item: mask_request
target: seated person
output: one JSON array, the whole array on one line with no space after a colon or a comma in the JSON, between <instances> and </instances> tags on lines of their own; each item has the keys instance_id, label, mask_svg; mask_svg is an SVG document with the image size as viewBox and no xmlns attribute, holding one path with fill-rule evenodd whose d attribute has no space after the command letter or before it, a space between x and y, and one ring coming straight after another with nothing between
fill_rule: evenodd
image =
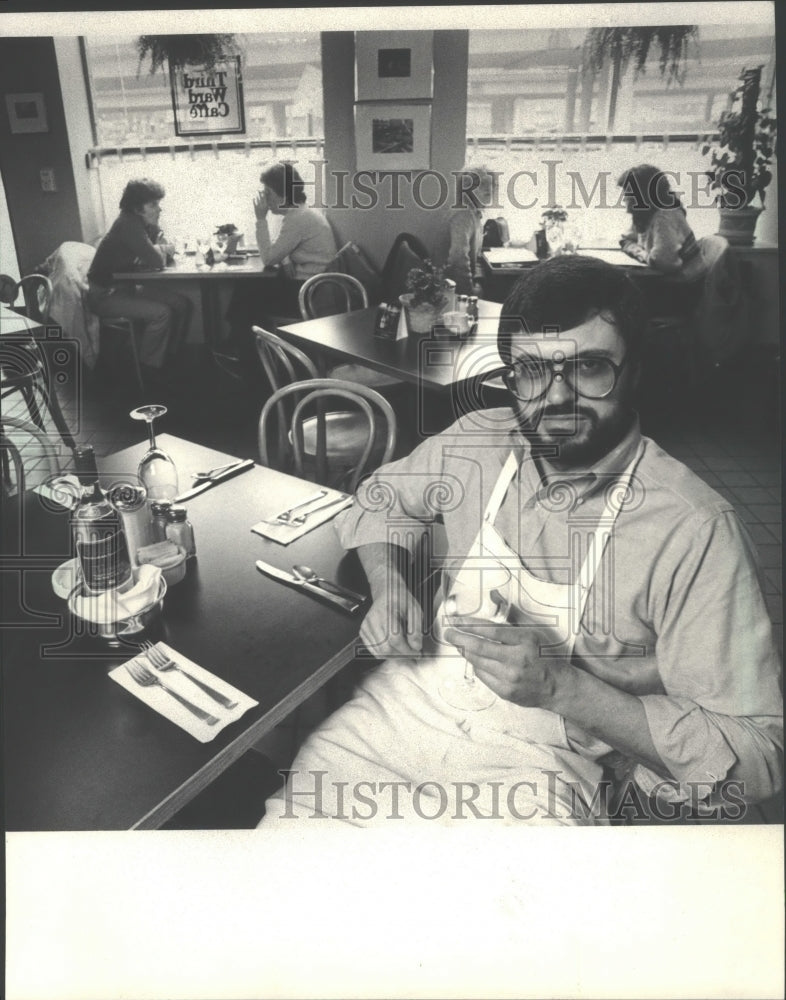
<instances>
[{"instance_id":1,"label":"seated person","mask_svg":"<svg viewBox=\"0 0 786 1000\"><path fill-rule=\"evenodd\" d=\"M606 778L613 774L618 808L668 821L690 810L727 820L780 790L782 769L782 703L779 661L761 588L753 544L731 504L640 432L635 405L643 325L638 289L621 269L586 256L560 256L526 272L504 303L498 336L511 408L469 412L447 430L426 440L408 457L382 467L366 481L336 523L343 545L357 549L374 598L359 635L373 656L388 658L368 674L351 698L308 737L293 763L286 786L267 801L262 827L313 814L364 826L395 818L449 821L479 817L537 824L602 824L614 805ZM425 631L421 605L408 586L406 564L435 520L445 525L446 611L464 613ZM484 699L463 702L456 689L477 685ZM510 605L506 622L494 621L493 607ZM470 604L450 607L469 588Z\"/></svg>"},{"instance_id":2,"label":"seated person","mask_svg":"<svg viewBox=\"0 0 786 1000\"><path fill-rule=\"evenodd\" d=\"M456 282L456 294L481 295L482 289L478 275L478 256L482 248L483 238L482 210L493 203L495 193L494 176L484 166L465 170L456 176L456 206L451 209L449 221L450 242L444 275Z\"/></svg>"},{"instance_id":3,"label":"seated person","mask_svg":"<svg viewBox=\"0 0 786 1000\"><path fill-rule=\"evenodd\" d=\"M618 184L623 190L626 209L631 216L632 228L620 238L620 245L627 254L670 277L689 283L704 276L706 267L699 245L687 221L686 214L677 194L671 189L668 177L656 167L645 164L625 171L618 180Z\"/></svg>"},{"instance_id":4,"label":"seated person","mask_svg":"<svg viewBox=\"0 0 786 1000\"><path fill-rule=\"evenodd\" d=\"M269 328L276 325L270 321L274 316L299 318L298 291L307 278L325 271L337 252L334 235L326 217L316 209L306 206L305 185L300 175L289 163L275 163L261 173L260 178L263 188L254 198L257 243L263 266L279 268L278 279L245 280L236 287L227 315L232 331L228 342L221 351L244 358L253 347L250 330L253 324ZM282 216L282 223L277 238L271 242L268 221L268 213Z\"/></svg>"},{"instance_id":5,"label":"seated person","mask_svg":"<svg viewBox=\"0 0 786 1000\"><path fill-rule=\"evenodd\" d=\"M158 225L165 189L155 181L145 178L128 182L119 203L120 213L98 246L88 272L88 304L93 313L101 318L125 317L141 323L140 364L159 371L168 356L175 355L186 338L193 304L186 296L172 290L160 281L139 284L132 281L115 281L112 274L120 272L163 270L173 252L173 246L166 241Z\"/></svg>"}]
</instances>

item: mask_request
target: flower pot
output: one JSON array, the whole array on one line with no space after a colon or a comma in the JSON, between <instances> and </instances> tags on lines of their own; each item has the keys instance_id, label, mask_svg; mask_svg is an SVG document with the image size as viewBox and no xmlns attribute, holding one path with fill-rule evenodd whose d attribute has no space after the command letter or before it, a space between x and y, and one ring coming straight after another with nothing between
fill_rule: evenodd
<instances>
[{"instance_id":1,"label":"flower pot","mask_svg":"<svg viewBox=\"0 0 786 1000\"><path fill-rule=\"evenodd\" d=\"M736 208L719 208L720 224L717 234L726 238L730 245L739 246L751 246L754 242L754 234L757 221L763 209L755 206Z\"/></svg>"},{"instance_id":2,"label":"flower pot","mask_svg":"<svg viewBox=\"0 0 786 1000\"><path fill-rule=\"evenodd\" d=\"M399 300L404 310L408 329L410 333L430 333L433 327L437 322L443 311L443 305L437 306L430 303L423 303L413 306L411 302L413 294L407 293L399 296Z\"/></svg>"}]
</instances>

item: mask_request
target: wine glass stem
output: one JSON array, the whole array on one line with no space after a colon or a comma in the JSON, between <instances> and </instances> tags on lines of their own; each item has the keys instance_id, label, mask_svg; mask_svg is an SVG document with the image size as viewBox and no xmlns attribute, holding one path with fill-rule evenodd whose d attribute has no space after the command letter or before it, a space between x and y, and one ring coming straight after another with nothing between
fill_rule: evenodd
<instances>
[{"instance_id":1,"label":"wine glass stem","mask_svg":"<svg viewBox=\"0 0 786 1000\"><path fill-rule=\"evenodd\" d=\"M156 449L156 442L154 428L152 419L148 421L148 429L149 441L151 449Z\"/></svg>"},{"instance_id":2,"label":"wine glass stem","mask_svg":"<svg viewBox=\"0 0 786 1000\"><path fill-rule=\"evenodd\" d=\"M465 662L464 679L467 684L474 684L475 680L475 674L474 669L471 663L467 659Z\"/></svg>"}]
</instances>

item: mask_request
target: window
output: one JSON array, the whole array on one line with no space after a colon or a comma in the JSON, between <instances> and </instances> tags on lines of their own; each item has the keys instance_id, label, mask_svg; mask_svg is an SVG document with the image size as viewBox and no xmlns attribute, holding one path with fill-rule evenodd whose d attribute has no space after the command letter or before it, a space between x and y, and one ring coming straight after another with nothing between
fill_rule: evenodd
<instances>
[{"instance_id":1,"label":"window","mask_svg":"<svg viewBox=\"0 0 786 1000\"><path fill-rule=\"evenodd\" d=\"M581 70L585 29L471 30L469 44L467 124L467 164L483 164L500 173L499 211L507 218L512 239L527 240L538 226L543 206L555 201L565 206L585 246L614 244L629 222L619 201L616 179L625 168L647 161L679 174L678 186L698 237L717 231L717 213L709 195L701 195L708 163L700 151L705 135L712 133L743 68L763 64L763 98L774 103L774 25L741 23L733 26L700 25L695 54L689 59L683 84L669 83L660 73L655 52L637 78L630 67L620 78L608 65L595 75Z\"/></svg>"},{"instance_id":2,"label":"window","mask_svg":"<svg viewBox=\"0 0 786 1000\"><path fill-rule=\"evenodd\" d=\"M96 147L93 158L105 227L114 219L122 190L129 179L145 175L155 178L166 188L162 224L168 234L206 235L218 224L233 222L253 243L254 221L252 201L261 168L276 159L289 159L308 169L308 161L321 157L323 119L320 35L317 31L237 35L241 58L246 128L245 135L195 137L189 150L189 140L175 135L169 72L150 73L147 61L140 67L135 35L86 37L85 42L87 73L94 114ZM194 192L213 191L211 218L204 218L205 199Z\"/></svg>"}]
</instances>

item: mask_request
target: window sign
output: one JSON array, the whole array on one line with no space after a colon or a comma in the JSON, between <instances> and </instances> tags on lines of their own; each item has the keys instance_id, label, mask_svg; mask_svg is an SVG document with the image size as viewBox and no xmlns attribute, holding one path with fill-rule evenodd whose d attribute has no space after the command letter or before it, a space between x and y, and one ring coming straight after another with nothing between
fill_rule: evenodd
<instances>
[{"instance_id":1,"label":"window sign","mask_svg":"<svg viewBox=\"0 0 786 1000\"><path fill-rule=\"evenodd\" d=\"M240 58L235 57L210 68L187 66L170 70L170 77L176 136L195 136L234 133L245 133L245 125Z\"/></svg>"}]
</instances>

